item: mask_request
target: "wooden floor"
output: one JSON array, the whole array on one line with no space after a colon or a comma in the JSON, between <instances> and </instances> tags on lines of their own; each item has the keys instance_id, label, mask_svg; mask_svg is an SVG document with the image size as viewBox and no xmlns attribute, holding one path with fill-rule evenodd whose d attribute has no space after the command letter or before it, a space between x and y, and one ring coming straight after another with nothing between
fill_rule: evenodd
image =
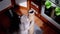
<instances>
[{"instance_id":1,"label":"wooden floor","mask_svg":"<svg viewBox=\"0 0 60 34\"><path fill-rule=\"evenodd\" d=\"M35 19L35 23L43 30L43 34L58 34L56 32L47 25L40 19L36 16L34 17ZM28 13L27 9L25 9L22 7L18 8L16 8L16 11L18 15L24 14L27 15Z\"/></svg>"},{"instance_id":2,"label":"wooden floor","mask_svg":"<svg viewBox=\"0 0 60 34\"><path fill-rule=\"evenodd\" d=\"M47 25L41 20L36 16L35 17L35 23L43 30L43 34L58 34L56 32Z\"/></svg>"}]
</instances>

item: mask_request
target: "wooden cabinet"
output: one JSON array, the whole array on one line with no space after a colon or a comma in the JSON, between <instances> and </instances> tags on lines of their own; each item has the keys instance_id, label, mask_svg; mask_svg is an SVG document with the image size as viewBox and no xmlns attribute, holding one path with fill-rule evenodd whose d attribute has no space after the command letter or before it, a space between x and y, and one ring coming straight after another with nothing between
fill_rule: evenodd
<instances>
[{"instance_id":1,"label":"wooden cabinet","mask_svg":"<svg viewBox=\"0 0 60 34\"><path fill-rule=\"evenodd\" d=\"M35 9L37 11L35 12L41 13L41 0L31 0L31 8Z\"/></svg>"}]
</instances>

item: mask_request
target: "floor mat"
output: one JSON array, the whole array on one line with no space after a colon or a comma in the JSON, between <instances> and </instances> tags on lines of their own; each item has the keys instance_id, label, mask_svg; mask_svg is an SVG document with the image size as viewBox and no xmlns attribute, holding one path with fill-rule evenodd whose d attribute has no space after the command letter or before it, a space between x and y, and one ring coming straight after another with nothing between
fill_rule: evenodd
<instances>
[{"instance_id":1,"label":"floor mat","mask_svg":"<svg viewBox=\"0 0 60 34\"><path fill-rule=\"evenodd\" d=\"M34 25L34 34L42 34L43 31L35 24Z\"/></svg>"}]
</instances>

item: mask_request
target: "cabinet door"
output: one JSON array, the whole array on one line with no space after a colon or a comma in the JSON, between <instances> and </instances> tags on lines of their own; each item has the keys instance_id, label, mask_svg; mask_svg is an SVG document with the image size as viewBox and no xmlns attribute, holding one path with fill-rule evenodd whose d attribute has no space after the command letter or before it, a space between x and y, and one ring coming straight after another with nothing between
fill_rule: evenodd
<instances>
[{"instance_id":1,"label":"cabinet door","mask_svg":"<svg viewBox=\"0 0 60 34\"><path fill-rule=\"evenodd\" d=\"M32 0L31 3L31 8L35 9L40 15L41 9L41 0Z\"/></svg>"},{"instance_id":2,"label":"cabinet door","mask_svg":"<svg viewBox=\"0 0 60 34\"><path fill-rule=\"evenodd\" d=\"M9 17L4 14L1 14L0 17L0 31L2 27L3 28L6 29L9 28L10 24L10 20Z\"/></svg>"}]
</instances>

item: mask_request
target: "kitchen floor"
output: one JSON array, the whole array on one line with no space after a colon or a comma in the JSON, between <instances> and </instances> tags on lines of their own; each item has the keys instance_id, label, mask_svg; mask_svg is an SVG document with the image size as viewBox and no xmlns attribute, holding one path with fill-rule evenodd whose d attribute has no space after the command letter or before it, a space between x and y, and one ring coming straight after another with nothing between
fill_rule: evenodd
<instances>
[{"instance_id":1,"label":"kitchen floor","mask_svg":"<svg viewBox=\"0 0 60 34\"><path fill-rule=\"evenodd\" d=\"M34 26L34 34L42 34L43 32L35 23Z\"/></svg>"}]
</instances>

